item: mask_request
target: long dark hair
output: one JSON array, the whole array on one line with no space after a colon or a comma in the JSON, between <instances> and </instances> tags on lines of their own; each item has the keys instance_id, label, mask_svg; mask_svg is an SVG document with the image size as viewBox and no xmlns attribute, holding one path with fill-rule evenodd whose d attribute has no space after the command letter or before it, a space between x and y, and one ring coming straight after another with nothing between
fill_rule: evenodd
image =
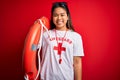
<instances>
[{"instance_id":1,"label":"long dark hair","mask_svg":"<svg viewBox=\"0 0 120 80\"><path fill-rule=\"evenodd\" d=\"M50 29L54 29L56 27L54 23L53 22L53 18L52 20L54 9L55 11L55 8L61 7L61 8L65 9L66 12L68 17L68 20L66 24L67 28L74 31L74 28L73 27L71 18L69 10L66 2L56 2L54 3L53 3L51 11L51 16L50 25Z\"/></svg>"}]
</instances>

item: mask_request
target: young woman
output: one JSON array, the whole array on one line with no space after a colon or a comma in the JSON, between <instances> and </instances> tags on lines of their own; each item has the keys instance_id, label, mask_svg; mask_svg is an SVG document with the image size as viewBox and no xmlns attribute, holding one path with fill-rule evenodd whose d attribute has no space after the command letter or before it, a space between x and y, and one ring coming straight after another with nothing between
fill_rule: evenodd
<instances>
[{"instance_id":1,"label":"young woman","mask_svg":"<svg viewBox=\"0 0 120 80\"><path fill-rule=\"evenodd\" d=\"M40 76L41 80L74 80L81 80L82 74L82 67L81 56L84 56L82 42L81 36L76 32L74 30L71 19L69 10L67 4L64 2L57 2L53 4L51 12L51 21L50 23L51 27L48 35L48 32L44 32L43 37L42 48L42 52L41 69Z\"/></svg>"}]
</instances>

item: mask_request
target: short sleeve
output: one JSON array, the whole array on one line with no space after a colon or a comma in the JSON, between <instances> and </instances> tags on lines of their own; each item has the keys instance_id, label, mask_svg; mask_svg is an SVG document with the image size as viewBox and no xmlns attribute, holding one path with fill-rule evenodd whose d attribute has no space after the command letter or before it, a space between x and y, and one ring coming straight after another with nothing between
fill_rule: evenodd
<instances>
[{"instance_id":1,"label":"short sleeve","mask_svg":"<svg viewBox=\"0 0 120 80\"><path fill-rule=\"evenodd\" d=\"M42 36L42 39L39 39L39 42L37 46L37 49L41 48L44 44L45 38L45 34L46 36L45 31Z\"/></svg>"},{"instance_id":2,"label":"short sleeve","mask_svg":"<svg viewBox=\"0 0 120 80\"><path fill-rule=\"evenodd\" d=\"M81 34L79 34L75 32L74 37L73 50L73 56L84 56L84 52L83 47L82 39L80 35Z\"/></svg>"}]
</instances>

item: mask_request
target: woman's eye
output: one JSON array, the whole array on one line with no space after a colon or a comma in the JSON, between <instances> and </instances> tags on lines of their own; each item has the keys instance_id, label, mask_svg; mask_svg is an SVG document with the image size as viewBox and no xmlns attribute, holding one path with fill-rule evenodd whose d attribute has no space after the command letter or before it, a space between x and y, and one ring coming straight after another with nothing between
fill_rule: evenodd
<instances>
[{"instance_id":1,"label":"woman's eye","mask_svg":"<svg viewBox=\"0 0 120 80\"><path fill-rule=\"evenodd\" d=\"M53 14L54 18L55 17L59 16L57 14Z\"/></svg>"}]
</instances>

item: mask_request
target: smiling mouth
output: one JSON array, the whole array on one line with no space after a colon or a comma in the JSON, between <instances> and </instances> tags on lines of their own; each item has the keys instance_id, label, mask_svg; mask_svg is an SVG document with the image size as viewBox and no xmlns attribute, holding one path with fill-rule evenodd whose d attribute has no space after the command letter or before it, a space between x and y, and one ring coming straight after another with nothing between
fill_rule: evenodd
<instances>
[{"instance_id":1,"label":"smiling mouth","mask_svg":"<svg viewBox=\"0 0 120 80\"><path fill-rule=\"evenodd\" d=\"M62 21L57 21L57 24L60 25L64 22Z\"/></svg>"}]
</instances>

